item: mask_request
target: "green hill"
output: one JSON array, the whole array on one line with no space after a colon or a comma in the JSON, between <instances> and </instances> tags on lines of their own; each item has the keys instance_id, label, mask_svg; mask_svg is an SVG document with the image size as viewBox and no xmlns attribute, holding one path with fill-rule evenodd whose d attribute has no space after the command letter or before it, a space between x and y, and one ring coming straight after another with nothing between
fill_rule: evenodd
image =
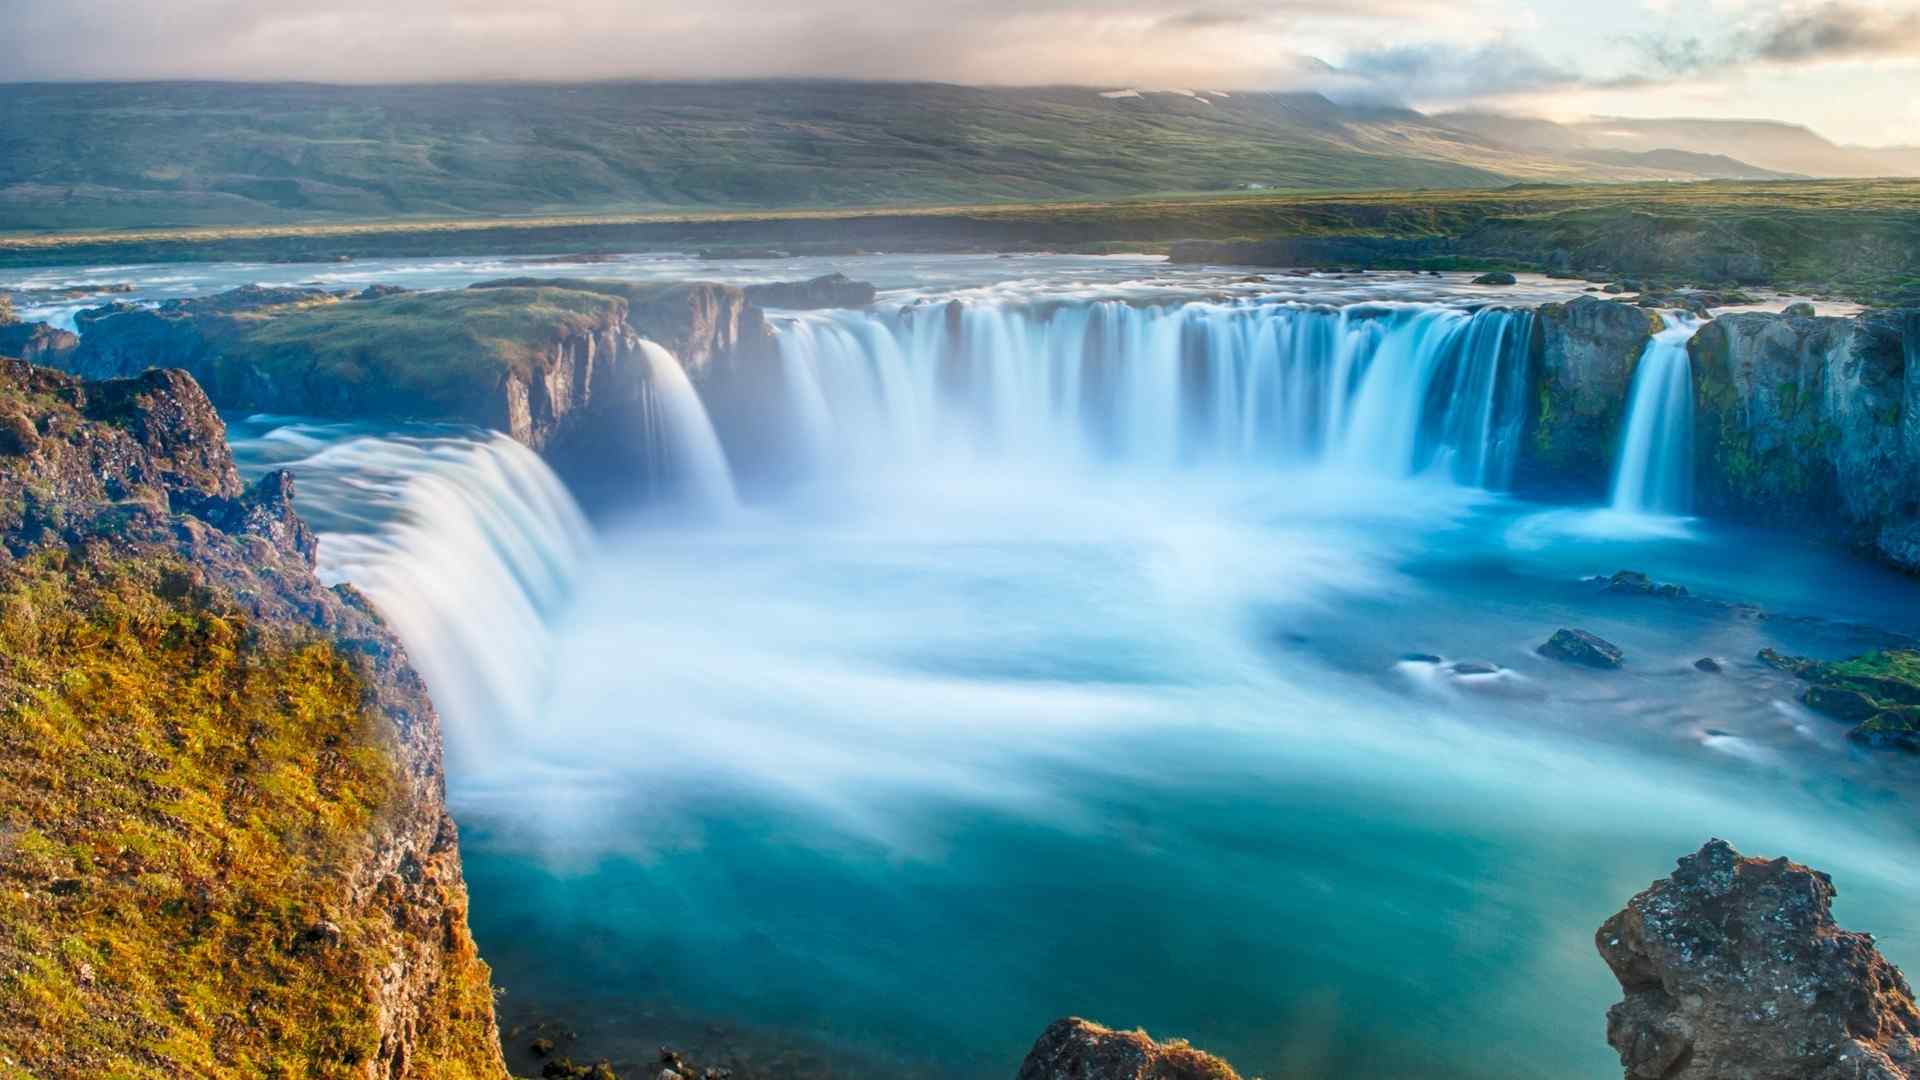
<instances>
[{"instance_id":1,"label":"green hill","mask_svg":"<svg viewBox=\"0 0 1920 1080\"><path fill-rule=\"evenodd\" d=\"M1265 189L1484 188L1514 180L1642 180L1754 175L1744 165L1708 159L1578 158L1514 145L1404 109L1340 105L1318 95L1056 88L992 89L930 84L754 82L447 85L351 87L298 84L21 84L0 86L0 230L124 228L708 208L811 208L1102 199L1148 194Z\"/></svg>"}]
</instances>

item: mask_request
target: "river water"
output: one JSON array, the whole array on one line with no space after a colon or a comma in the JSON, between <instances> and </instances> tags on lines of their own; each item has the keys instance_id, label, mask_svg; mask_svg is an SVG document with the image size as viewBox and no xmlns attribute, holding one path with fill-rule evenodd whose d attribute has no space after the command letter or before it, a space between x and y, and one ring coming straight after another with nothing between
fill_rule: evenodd
<instances>
[{"instance_id":1,"label":"river water","mask_svg":"<svg viewBox=\"0 0 1920 1080\"><path fill-rule=\"evenodd\" d=\"M496 972L509 1025L551 1011L607 1044L704 1046L768 1075L1008 1077L1046 1022L1071 1013L1192 1041L1272 1077L1613 1077L1603 1012L1620 994L1591 943L1598 923L1712 835L1754 854L1789 854L1835 875L1842 923L1874 932L1895 962L1920 963L1913 761L1865 754L1796 702L1793 681L1753 660L1760 647L1839 657L1920 629L1920 585L1787 537L1617 506L1540 506L1503 493L1515 446L1527 315L1486 306L1554 295L1543 281L1511 294L1407 274L1246 282L1136 259L871 258L795 268L633 260L628 274L787 277L838 268L889 288L876 312L779 316L782 398L754 469L708 426L697 393L648 356L677 403L660 415L663 468L686 467L685 500L591 527L537 457L505 439L457 429L233 417L232 440L247 472L289 466L323 538L322 573L362 585L395 623L442 711L477 938ZM1565 667L1533 651L1563 625L1599 632L1628 653L1617 673ZM355 264L338 273L440 287L510 271L504 264ZM1629 568L1690 587L1686 601L1608 594L1588 578ZM197 291L259 276L260 267L173 268ZM1634 466L1641 491L1662 483L1652 459ZM914 301L966 300L952 320Z\"/></svg>"}]
</instances>

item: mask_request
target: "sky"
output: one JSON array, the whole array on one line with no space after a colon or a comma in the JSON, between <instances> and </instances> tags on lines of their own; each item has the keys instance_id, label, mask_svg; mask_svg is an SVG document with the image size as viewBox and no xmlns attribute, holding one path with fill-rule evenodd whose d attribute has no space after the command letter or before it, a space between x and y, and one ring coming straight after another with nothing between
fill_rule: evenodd
<instances>
[{"instance_id":1,"label":"sky","mask_svg":"<svg viewBox=\"0 0 1920 1080\"><path fill-rule=\"evenodd\" d=\"M1841 143L1912 146L1920 137L1920 0L1082 0L325 0L0 0L0 81L194 78L383 82L502 79L833 77L1004 85L1074 84L1101 87L1321 90L1333 95L1407 103L1424 109L1487 108L1566 120L1596 116L1765 118L1804 124Z\"/></svg>"}]
</instances>

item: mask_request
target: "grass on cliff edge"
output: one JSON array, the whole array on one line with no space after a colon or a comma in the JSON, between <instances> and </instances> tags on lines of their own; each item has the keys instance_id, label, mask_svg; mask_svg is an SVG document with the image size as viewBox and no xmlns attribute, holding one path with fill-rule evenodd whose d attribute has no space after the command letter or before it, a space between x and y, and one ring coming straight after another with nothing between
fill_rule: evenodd
<instances>
[{"instance_id":1,"label":"grass on cliff edge","mask_svg":"<svg viewBox=\"0 0 1920 1080\"><path fill-rule=\"evenodd\" d=\"M0 565L0 1003L0 1076L13 1080L356 1077L378 1049L369 993L405 932L387 914L354 920L342 869L366 856L371 827L398 786L382 723L362 707L363 686L352 665L326 640L288 640L260 634L175 559L52 550ZM425 1017L408 1075L426 1078L487 1076L488 1047L460 1046L449 1033L490 1004L486 971L468 946L439 1014ZM338 945L309 939L311 929L329 921L340 929Z\"/></svg>"},{"instance_id":2,"label":"grass on cliff edge","mask_svg":"<svg viewBox=\"0 0 1920 1080\"><path fill-rule=\"evenodd\" d=\"M536 358L568 335L617 324L626 310L622 300L605 294L554 288L502 288L401 294L383 298L257 311L229 321L221 329L222 344L271 376L279 379L316 381L364 390L397 401L434 403L458 415L463 397L475 388L490 389L504 371L524 374L536 368Z\"/></svg>"}]
</instances>

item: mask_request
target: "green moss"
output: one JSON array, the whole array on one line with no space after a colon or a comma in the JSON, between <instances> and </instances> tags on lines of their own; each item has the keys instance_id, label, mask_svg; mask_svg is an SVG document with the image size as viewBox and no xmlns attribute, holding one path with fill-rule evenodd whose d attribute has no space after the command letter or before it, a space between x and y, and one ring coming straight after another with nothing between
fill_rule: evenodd
<instances>
[{"instance_id":1,"label":"green moss","mask_svg":"<svg viewBox=\"0 0 1920 1080\"><path fill-rule=\"evenodd\" d=\"M619 298L602 293L553 288L506 288L403 294L384 298L254 312L213 326L218 346L276 380L317 382L377 402L402 402L446 415L459 415L475 393L490 390L505 373L525 374L537 368L539 357L567 337L618 323L625 309Z\"/></svg>"},{"instance_id":2,"label":"green moss","mask_svg":"<svg viewBox=\"0 0 1920 1080\"><path fill-rule=\"evenodd\" d=\"M354 664L327 641L268 634L206 589L180 587L189 571L173 557L80 559L60 549L10 564L0 575L0 809L0 957L0 1052L16 1075L56 1080L102 1077L356 1077L380 1049L369 989L403 946L392 916L351 902L341 868L364 863L399 784L386 722L362 706L365 690ZM426 1020L410 1076L488 1076L486 1046L457 1045L454 1030L478 1031L477 1011L491 1006L485 970L467 942L444 989L444 1007ZM327 922L339 927L339 944L316 943L309 930Z\"/></svg>"}]
</instances>

